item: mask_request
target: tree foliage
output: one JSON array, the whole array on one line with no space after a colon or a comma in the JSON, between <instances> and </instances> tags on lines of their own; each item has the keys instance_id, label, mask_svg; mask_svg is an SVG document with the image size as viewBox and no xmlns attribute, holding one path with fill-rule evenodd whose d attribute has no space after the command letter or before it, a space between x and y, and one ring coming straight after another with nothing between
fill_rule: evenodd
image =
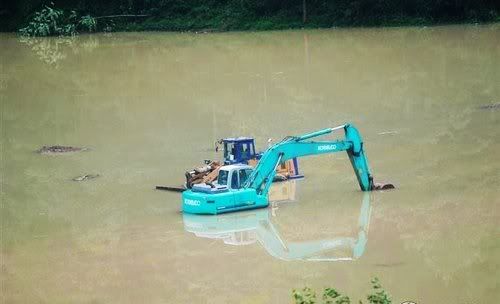
<instances>
[{"instance_id":1,"label":"tree foliage","mask_svg":"<svg viewBox=\"0 0 500 304\"><path fill-rule=\"evenodd\" d=\"M87 15L79 18L74 10L66 14L63 10L45 6L40 11L36 11L31 19L25 27L19 29L19 33L23 36L35 37L46 36L72 36L77 34L78 30L82 30L91 32L96 29L96 22L94 18Z\"/></svg>"},{"instance_id":2,"label":"tree foliage","mask_svg":"<svg viewBox=\"0 0 500 304\"><path fill-rule=\"evenodd\" d=\"M340 26L417 24L426 23L499 21L500 11L500 1L496 0L111 0L107 1L95 0L53 0L54 6L65 11L75 11L80 15L100 16L122 14L147 15L147 18L124 18L115 20L117 29L143 30L193 30L207 28L213 28L219 30L272 29L302 27L321 27ZM26 25L26 20L30 20L34 13L51 3L43 0L17 0L15 1L3 1L0 5L0 30L19 28ZM303 13L307 8L307 16Z\"/></svg>"},{"instance_id":3,"label":"tree foliage","mask_svg":"<svg viewBox=\"0 0 500 304\"><path fill-rule=\"evenodd\" d=\"M303 289L299 290L294 289L292 292L292 296L295 304L314 304L318 303L329 304L351 304L351 299L347 296L342 294L333 288L326 288L323 290L323 294L321 298L322 302L317 302L318 300L315 291L308 287L304 287ZM366 298L369 304L391 304L392 301L389 295L382 287L380 283L378 278L375 278L371 281L373 290L368 294ZM359 301L360 304L363 304L363 301Z\"/></svg>"}]
</instances>

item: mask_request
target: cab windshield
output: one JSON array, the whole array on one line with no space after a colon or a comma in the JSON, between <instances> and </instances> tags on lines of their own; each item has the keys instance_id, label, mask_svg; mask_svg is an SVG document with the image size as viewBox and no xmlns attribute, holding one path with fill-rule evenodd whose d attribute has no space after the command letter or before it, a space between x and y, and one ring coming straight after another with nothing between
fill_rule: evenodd
<instances>
[{"instance_id":1,"label":"cab windshield","mask_svg":"<svg viewBox=\"0 0 500 304\"><path fill-rule=\"evenodd\" d=\"M252 169L243 169L239 171L239 178L240 186L243 186L245 182L246 182L248 178L251 174L252 173Z\"/></svg>"}]
</instances>

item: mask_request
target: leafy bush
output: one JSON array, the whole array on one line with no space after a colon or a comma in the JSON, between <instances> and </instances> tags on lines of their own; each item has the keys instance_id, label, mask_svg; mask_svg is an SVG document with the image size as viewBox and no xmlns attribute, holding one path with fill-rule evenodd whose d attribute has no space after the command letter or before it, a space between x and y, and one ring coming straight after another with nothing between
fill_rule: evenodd
<instances>
[{"instance_id":1,"label":"leafy bush","mask_svg":"<svg viewBox=\"0 0 500 304\"><path fill-rule=\"evenodd\" d=\"M70 11L69 15L60 9L45 6L39 11L35 12L32 18L25 27L19 29L19 35L31 37L56 36L73 36L77 34L79 29L86 31L91 32L96 30L96 19L88 15L78 18L76 11Z\"/></svg>"},{"instance_id":2,"label":"leafy bush","mask_svg":"<svg viewBox=\"0 0 500 304\"><path fill-rule=\"evenodd\" d=\"M372 294L371 294L367 296L367 300L372 304L391 304L391 300L389 296L386 292L382 287L378 279L379 278L374 278L371 283L374 290L373 290Z\"/></svg>"},{"instance_id":3,"label":"leafy bush","mask_svg":"<svg viewBox=\"0 0 500 304\"><path fill-rule=\"evenodd\" d=\"M94 18L89 15L84 15L86 16L82 16L79 22L79 25L84 29L89 32L91 32L95 31L97 27L97 23L95 18Z\"/></svg>"},{"instance_id":4,"label":"leafy bush","mask_svg":"<svg viewBox=\"0 0 500 304\"><path fill-rule=\"evenodd\" d=\"M382 287L377 277L371 281L372 285L373 291L367 296L368 304L391 304L392 300L388 294ZM294 289L292 292L292 296L295 304L314 304L318 303L315 291L308 287L305 287L299 291ZM323 304L350 304L351 302L350 297L343 295L333 288L325 288L321 299ZM360 301L358 302L361 304L364 302Z\"/></svg>"},{"instance_id":5,"label":"leafy bush","mask_svg":"<svg viewBox=\"0 0 500 304\"><path fill-rule=\"evenodd\" d=\"M45 6L41 11L35 12L32 19L27 26L19 30L20 34L24 36L46 36L62 34L63 30L61 27L62 19L64 14L62 10L55 9Z\"/></svg>"}]
</instances>

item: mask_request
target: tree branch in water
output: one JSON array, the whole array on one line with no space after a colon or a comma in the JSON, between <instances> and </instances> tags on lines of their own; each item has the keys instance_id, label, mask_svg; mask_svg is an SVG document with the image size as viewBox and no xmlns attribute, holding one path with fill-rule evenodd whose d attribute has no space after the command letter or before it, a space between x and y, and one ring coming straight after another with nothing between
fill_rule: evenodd
<instances>
[{"instance_id":1,"label":"tree branch in water","mask_svg":"<svg viewBox=\"0 0 500 304\"><path fill-rule=\"evenodd\" d=\"M123 14L121 15L114 15L102 16L94 17L95 19L108 18L126 17L148 17L152 15L137 15L127 14Z\"/></svg>"}]
</instances>

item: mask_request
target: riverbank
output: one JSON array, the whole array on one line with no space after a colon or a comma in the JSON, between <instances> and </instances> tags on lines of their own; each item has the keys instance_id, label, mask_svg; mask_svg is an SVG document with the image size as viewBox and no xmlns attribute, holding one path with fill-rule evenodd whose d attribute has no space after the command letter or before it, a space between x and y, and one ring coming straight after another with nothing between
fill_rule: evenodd
<instances>
[{"instance_id":1,"label":"riverbank","mask_svg":"<svg viewBox=\"0 0 500 304\"><path fill-rule=\"evenodd\" d=\"M116 21L110 24L107 22L98 22L97 32L144 32L151 31L208 33L213 32L246 31L264 31L283 30L306 29L345 28L372 27L402 27L425 26L462 25L463 24L477 24L500 23L500 17L496 18L480 20L475 19L457 20L441 20L437 21L421 18L411 18L407 18L380 20L374 20L362 22L354 22L352 23L339 21L335 22L326 22L314 21L307 23L303 23L290 20L281 20L273 18L267 18L259 20L249 20L236 23L221 23L216 20L206 20L187 23L181 19L163 19L149 18L143 21ZM10 29L0 31L1 32L17 32L17 30Z\"/></svg>"},{"instance_id":2,"label":"riverbank","mask_svg":"<svg viewBox=\"0 0 500 304\"><path fill-rule=\"evenodd\" d=\"M97 18L97 31L219 31L274 30L306 28L403 26L496 22L500 21L500 4L493 1L478 3L471 1L440 1L410 0L406 1L378 0L341 1L299 0L282 2L269 0L262 1L238 0L216 1L198 0L187 3L177 0L162 1L153 3L133 0L127 1L115 1L103 3L98 1L89 0L79 1L77 5L71 1L53 1L53 6L68 12L75 11L79 16L89 15ZM21 0L16 3L0 5L0 31L15 31L25 26L36 11L43 9L43 0Z\"/></svg>"},{"instance_id":3,"label":"riverbank","mask_svg":"<svg viewBox=\"0 0 500 304\"><path fill-rule=\"evenodd\" d=\"M380 27L421 26L433 26L457 24L480 24L500 22L500 18L481 20L474 19L458 20L443 20L435 21L430 19L409 17L403 18L372 20L368 20L357 22L348 22L340 20L328 22L323 20L316 20L306 23L299 22L292 20L281 20L277 18L270 17L265 19L255 20L240 21L232 23L228 22L224 23L217 20L204 20L191 23L187 23L180 19L166 19L160 20L150 19L140 22L124 22L115 24L113 28L107 27L113 31L129 32L156 31L203 32L201 33L215 32L238 31L258 31L281 30L306 29L317 29L339 27L344 28L353 27Z\"/></svg>"}]
</instances>

